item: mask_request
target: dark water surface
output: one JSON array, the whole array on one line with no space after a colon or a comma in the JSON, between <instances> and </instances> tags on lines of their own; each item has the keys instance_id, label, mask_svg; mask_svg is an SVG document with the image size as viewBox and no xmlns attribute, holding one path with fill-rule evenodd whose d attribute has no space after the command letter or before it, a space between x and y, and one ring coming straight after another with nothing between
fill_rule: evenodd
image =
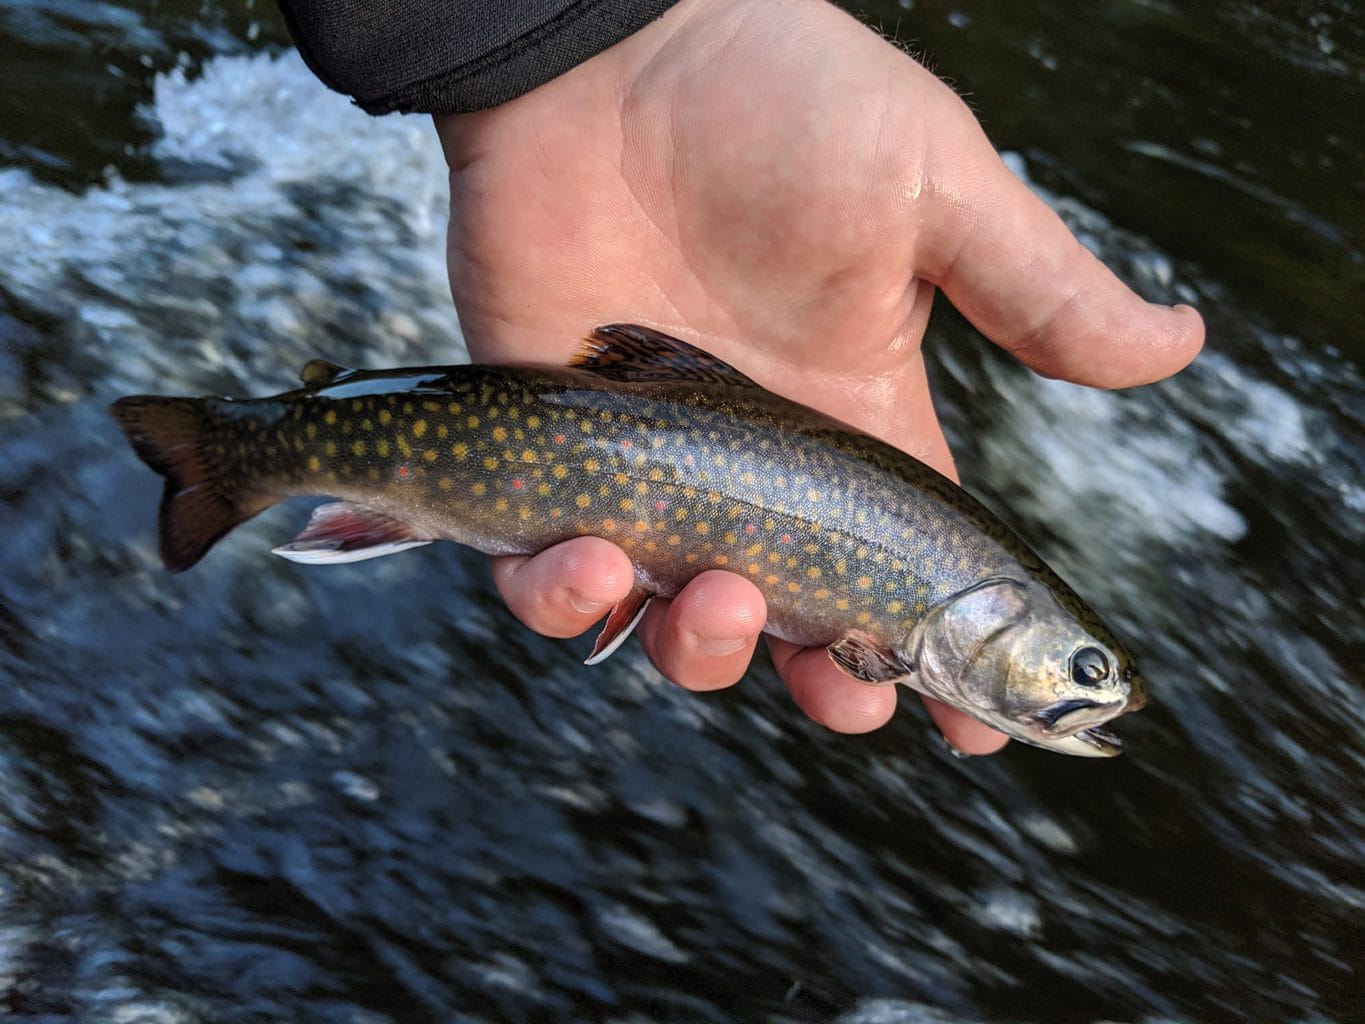
<instances>
[{"instance_id":1,"label":"dark water surface","mask_svg":"<svg viewBox=\"0 0 1365 1024\"><path fill-rule=\"evenodd\" d=\"M969 95L994 139L1103 258L1150 297L1199 304L1211 327L1208 352L1176 381L1112 395L1039 380L998 355L944 308L930 340L939 398L965 480L1013 519L1144 654L1153 706L1123 724L1129 755L1099 764L1013 746L997 758L953 761L910 698L893 725L870 737L839 738L804 720L765 666L732 692L695 697L662 683L633 646L592 672L578 664L588 643L542 641L513 622L493 595L482 559L448 544L352 567L310 571L268 556L304 519L297 505L254 521L186 577L159 571L151 522L159 486L126 449L103 407L123 392L271 392L313 355L366 366L453 361L462 350L443 284L443 165L422 119L369 120L320 88L282 44L273 6L0 0L0 796L0 1015L15 1022L802 1021L1356 1021L1365 1019L1365 724L1362 694L1365 515L1365 176L1365 17L1346 3L1085 6L918 2L867 6Z\"/></svg>"}]
</instances>

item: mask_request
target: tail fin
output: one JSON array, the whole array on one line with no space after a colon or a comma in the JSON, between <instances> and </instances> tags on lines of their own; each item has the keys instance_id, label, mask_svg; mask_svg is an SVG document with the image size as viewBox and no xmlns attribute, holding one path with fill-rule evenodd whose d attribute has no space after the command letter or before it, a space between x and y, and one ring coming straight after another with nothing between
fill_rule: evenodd
<instances>
[{"instance_id":1,"label":"tail fin","mask_svg":"<svg viewBox=\"0 0 1365 1024\"><path fill-rule=\"evenodd\" d=\"M159 514L160 549L164 565L171 572L182 572L197 563L222 536L263 509L265 505L242 492L240 480L212 471L201 443L211 422L203 399L133 396L117 400L110 409L138 455L148 466L166 478Z\"/></svg>"}]
</instances>

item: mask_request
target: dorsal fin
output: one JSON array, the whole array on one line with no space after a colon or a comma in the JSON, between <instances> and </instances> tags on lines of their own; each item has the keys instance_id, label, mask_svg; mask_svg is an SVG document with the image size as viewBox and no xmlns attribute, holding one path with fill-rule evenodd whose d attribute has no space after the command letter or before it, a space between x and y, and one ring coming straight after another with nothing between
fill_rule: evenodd
<instances>
[{"instance_id":1,"label":"dorsal fin","mask_svg":"<svg viewBox=\"0 0 1365 1024\"><path fill-rule=\"evenodd\" d=\"M300 373L301 382L306 386L313 387L320 387L331 383L339 376L344 373L349 372L348 368L324 359L318 358L310 361L303 367Z\"/></svg>"},{"instance_id":2,"label":"dorsal fin","mask_svg":"<svg viewBox=\"0 0 1365 1024\"><path fill-rule=\"evenodd\" d=\"M724 361L686 342L650 328L631 324L610 324L597 327L583 342L581 349L568 364L609 379L631 382L664 382L684 380L701 381L745 387L757 387L754 382Z\"/></svg>"}]
</instances>

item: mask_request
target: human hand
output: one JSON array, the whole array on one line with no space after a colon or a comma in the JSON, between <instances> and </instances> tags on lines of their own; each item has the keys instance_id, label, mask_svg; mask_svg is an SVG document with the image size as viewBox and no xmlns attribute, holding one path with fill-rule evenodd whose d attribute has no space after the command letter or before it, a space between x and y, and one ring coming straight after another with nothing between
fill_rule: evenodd
<instances>
[{"instance_id":1,"label":"human hand","mask_svg":"<svg viewBox=\"0 0 1365 1024\"><path fill-rule=\"evenodd\" d=\"M1189 363L1202 344L1203 326L1194 309L1149 306L1118 281L1002 163L965 105L926 69L823 0L684 0L655 23L537 90L489 111L436 119L451 171L450 274L453 294L473 357L480 361L564 363L589 327L609 319L643 321L702 345L770 389L850 423L956 476L931 401L920 347L936 286L989 338L1044 375L1107 388L1159 380ZM715 570L698 577L670 602L655 601L636 633L664 675L696 691L731 685L744 673L764 622L764 600L748 579ZM529 626L549 636L577 635L628 593L634 579L628 556L606 540L582 537L529 558L495 559L495 578L508 606ZM883 725L896 707L894 687L869 687L838 671L824 652L772 640L773 659L797 703L814 719L838 731L861 732ZM948 706L925 700L938 726L958 750L984 754L1004 745L1005 737Z\"/></svg>"}]
</instances>

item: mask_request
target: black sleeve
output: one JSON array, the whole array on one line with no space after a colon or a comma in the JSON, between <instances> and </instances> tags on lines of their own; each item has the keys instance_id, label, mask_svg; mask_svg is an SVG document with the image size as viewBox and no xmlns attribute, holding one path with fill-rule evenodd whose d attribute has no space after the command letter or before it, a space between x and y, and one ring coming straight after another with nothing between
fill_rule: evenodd
<instances>
[{"instance_id":1,"label":"black sleeve","mask_svg":"<svg viewBox=\"0 0 1365 1024\"><path fill-rule=\"evenodd\" d=\"M276 0L305 63L330 87L351 96L369 113L408 112L449 113L482 109L508 101L563 73L638 30L671 6L674 0L312 0Z\"/></svg>"}]
</instances>

